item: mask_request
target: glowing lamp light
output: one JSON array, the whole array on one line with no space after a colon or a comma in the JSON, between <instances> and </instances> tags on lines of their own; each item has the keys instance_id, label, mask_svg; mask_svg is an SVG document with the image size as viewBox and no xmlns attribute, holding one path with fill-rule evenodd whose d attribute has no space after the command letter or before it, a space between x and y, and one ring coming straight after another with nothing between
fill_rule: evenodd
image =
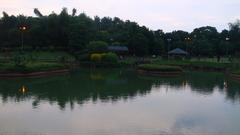
<instances>
[{"instance_id":1,"label":"glowing lamp light","mask_svg":"<svg viewBox=\"0 0 240 135\"><path fill-rule=\"evenodd\" d=\"M190 41L191 39L192 38L188 37L184 39Z\"/></svg>"},{"instance_id":2,"label":"glowing lamp light","mask_svg":"<svg viewBox=\"0 0 240 135\"><path fill-rule=\"evenodd\" d=\"M23 85L19 90L20 92L24 94L25 93L27 92L27 88Z\"/></svg>"},{"instance_id":3,"label":"glowing lamp light","mask_svg":"<svg viewBox=\"0 0 240 135\"><path fill-rule=\"evenodd\" d=\"M23 31L24 31L28 28L25 26L21 26L19 29Z\"/></svg>"},{"instance_id":4,"label":"glowing lamp light","mask_svg":"<svg viewBox=\"0 0 240 135\"><path fill-rule=\"evenodd\" d=\"M26 27L22 27L23 30L26 30Z\"/></svg>"}]
</instances>

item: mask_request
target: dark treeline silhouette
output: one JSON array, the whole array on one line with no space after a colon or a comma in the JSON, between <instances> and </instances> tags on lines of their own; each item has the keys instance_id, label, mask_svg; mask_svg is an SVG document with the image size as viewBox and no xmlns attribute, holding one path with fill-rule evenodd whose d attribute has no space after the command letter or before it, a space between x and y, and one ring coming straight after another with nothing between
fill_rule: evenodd
<instances>
[{"instance_id":1,"label":"dark treeline silhouette","mask_svg":"<svg viewBox=\"0 0 240 135\"><path fill-rule=\"evenodd\" d=\"M231 55L238 56L240 51L240 22L239 20L234 23L229 24L229 30L224 30L219 33L215 27L207 26L194 29L191 33L179 30L168 33L165 33L161 30L153 31L144 26L139 26L136 22L124 21L116 17L115 18L105 17L101 18L97 16L93 19L89 17L84 13L77 15L77 10L73 8L72 13L68 13L67 9L64 7L60 14L52 13L47 16L42 14L38 9L33 9L37 17L30 17L22 15L17 16L9 15L5 12L3 12L3 16L0 20L0 46L1 50L13 50L21 47L21 43L24 41L24 50L62 50L78 52L86 49L87 44L92 41L103 41L110 45L113 44L125 45L129 48L130 54L139 56L146 55L165 55L170 49L181 48L189 52L193 56L227 56Z\"/></svg>"}]
</instances>

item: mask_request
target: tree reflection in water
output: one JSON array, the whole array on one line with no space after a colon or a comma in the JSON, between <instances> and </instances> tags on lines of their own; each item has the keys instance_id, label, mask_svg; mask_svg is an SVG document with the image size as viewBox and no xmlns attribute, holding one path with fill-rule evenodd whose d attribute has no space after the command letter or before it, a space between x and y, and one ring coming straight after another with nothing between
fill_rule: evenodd
<instances>
[{"instance_id":1,"label":"tree reflection in water","mask_svg":"<svg viewBox=\"0 0 240 135\"><path fill-rule=\"evenodd\" d=\"M30 78L22 79L24 78L12 79L0 79L0 95L3 103L8 102L9 99L18 102L30 99L29 98L33 99L32 105L34 109L40 105L41 101L47 101L51 104L57 103L61 109L65 109L68 104L72 110L75 104L83 104L89 101L95 102L99 101L104 102L116 102L120 100L130 100L137 96L144 96L151 92L152 88L168 87L171 90L185 90L187 86L194 93L205 95L211 95L216 90L217 90L225 94L227 99L233 102L240 101L240 83L233 81L222 74L216 73L189 72L182 76L172 78L141 76L130 70L121 70L117 69L111 70L92 70L80 69L82 70L66 75L42 78Z\"/></svg>"}]
</instances>

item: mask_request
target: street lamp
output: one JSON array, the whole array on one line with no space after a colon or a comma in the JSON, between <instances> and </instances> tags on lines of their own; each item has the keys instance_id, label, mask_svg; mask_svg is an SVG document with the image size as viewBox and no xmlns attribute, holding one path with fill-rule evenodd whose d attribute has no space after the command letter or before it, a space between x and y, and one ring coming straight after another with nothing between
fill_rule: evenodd
<instances>
[{"instance_id":1,"label":"street lamp","mask_svg":"<svg viewBox=\"0 0 240 135\"><path fill-rule=\"evenodd\" d=\"M185 39L186 43L186 50L188 53L188 49L189 43L191 40L191 38L190 37L186 37Z\"/></svg>"},{"instance_id":2,"label":"street lamp","mask_svg":"<svg viewBox=\"0 0 240 135\"><path fill-rule=\"evenodd\" d=\"M227 43L226 51L226 55L228 55L229 47L228 49L229 45ZM231 38L227 37L225 38L226 42L230 41L230 39Z\"/></svg>"},{"instance_id":3,"label":"street lamp","mask_svg":"<svg viewBox=\"0 0 240 135\"><path fill-rule=\"evenodd\" d=\"M24 40L23 35L25 30L26 32L27 28L26 26L20 26L19 29L21 32L21 47L23 51L24 47Z\"/></svg>"},{"instance_id":4,"label":"street lamp","mask_svg":"<svg viewBox=\"0 0 240 135\"><path fill-rule=\"evenodd\" d=\"M173 40L170 38L167 39L168 43L168 53L167 51L168 55L168 59L169 59L169 55L170 47L170 42Z\"/></svg>"}]
</instances>

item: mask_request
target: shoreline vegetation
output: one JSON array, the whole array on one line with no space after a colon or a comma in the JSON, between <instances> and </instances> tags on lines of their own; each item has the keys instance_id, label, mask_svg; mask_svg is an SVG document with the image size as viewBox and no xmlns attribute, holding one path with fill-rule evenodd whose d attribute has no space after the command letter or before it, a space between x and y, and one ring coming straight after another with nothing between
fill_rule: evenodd
<instances>
[{"instance_id":1,"label":"shoreline vegetation","mask_svg":"<svg viewBox=\"0 0 240 135\"><path fill-rule=\"evenodd\" d=\"M182 72L183 74L183 69L181 67L177 66L168 66L164 65L150 64L144 64L137 66L137 71L141 74L151 75L158 76L176 76L181 74Z\"/></svg>"},{"instance_id":2,"label":"shoreline vegetation","mask_svg":"<svg viewBox=\"0 0 240 135\"><path fill-rule=\"evenodd\" d=\"M235 70L231 72L230 76L235 79L240 80L240 70L238 69L239 70Z\"/></svg>"},{"instance_id":3,"label":"shoreline vegetation","mask_svg":"<svg viewBox=\"0 0 240 135\"><path fill-rule=\"evenodd\" d=\"M61 52L47 51L43 52L25 52L21 54L17 52L11 52L11 55L7 56L4 53L0 54L0 77L9 76L9 77L28 76L32 76L40 74L50 74L56 72L68 72L75 68L81 67L96 68L132 68L137 70L143 73L149 70L151 71L151 74L159 74L166 75L177 74L185 70L216 71L226 73L235 78L239 78L240 73L238 69L239 69L239 63L233 63L225 61L219 62L213 59L204 60L199 60L194 58L190 59L177 60L175 59L165 59L161 57L154 58L150 57L134 57L126 56L123 58L119 58L119 56L114 53L110 52L98 53L90 53L86 56L85 60L80 60L72 54L65 52ZM175 69L177 72L173 73Z\"/></svg>"},{"instance_id":4,"label":"shoreline vegetation","mask_svg":"<svg viewBox=\"0 0 240 135\"><path fill-rule=\"evenodd\" d=\"M235 22L229 23L229 29L218 32L216 28L211 26L206 26L195 28L192 32L188 32L180 30L169 32L165 32L160 29L156 30L152 30L144 26L140 26L137 22L133 22L129 20L124 21L117 17L105 17L101 18L97 16L92 18L83 13L78 14L76 9L72 9L72 14L68 12L67 8L63 8L59 15L53 12L48 15L44 15L35 7L34 12L36 16L8 15L5 11L0 19L0 76L3 74L32 74L40 72L50 72L60 70L70 70L76 67L109 68L121 67L138 69L138 66L144 64L151 64L157 67L164 67L167 69L171 67L178 67L184 70L193 70L216 71L222 72L230 74L239 75L240 61L240 20L236 20Z\"/></svg>"},{"instance_id":5,"label":"shoreline vegetation","mask_svg":"<svg viewBox=\"0 0 240 135\"><path fill-rule=\"evenodd\" d=\"M30 52L24 51L26 52L13 51L15 52L10 52L6 53L2 52L0 55L0 77L23 77L34 76L51 75L59 73L62 73L70 71L70 63L74 62L75 60L74 56L71 55L65 52L59 52L61 51L56 52L52 52L44 51L46 52L41 51L37 52Z\"/></svg>"},{"instance_id":6,"label":"shoreline vegetation","mask_svg":"<svg viewBox=\"0 0 240 135\"><path fill-rule=\"evenodd\" d=\"M32 62L22 65L16 65L12 63L10 63L0 64L0 77L7 77L11 78L18 77L30 77L41 76L54 75L64 73L66 73L70 71L69 67L67 65L59 63L41 62Z\"/></svg>"},{"instance_id":7,"label":"shoreline vegetation","mask_svg":"<svg viewBox=\"0 0 240 135\"><path fill-rule=\"evenodd\" d=\"M57 75L67 73L71 71L68 69L56 69L54 70L49 70L41 71L29 72L23 73L19 72L11 73L10 72L4 73L0 73L0 78L9 78L24 77L40 77L44 76Z\"/></svg>"},{"instance_id":8,"label":"shoreline vegetation","mask_svg":"<svg viewBox=\"0 0 240 135\"><path fill-rule=\"evenodd\" d=\"M67 69L68 67L67 65L59 63L40 62L30 62L32 63L28 63L24 65L15 65L11 63L1 64L0 65L0 73L31 73L35 72L50 71L56 70Z\"/></svg>"}]
</instances>

